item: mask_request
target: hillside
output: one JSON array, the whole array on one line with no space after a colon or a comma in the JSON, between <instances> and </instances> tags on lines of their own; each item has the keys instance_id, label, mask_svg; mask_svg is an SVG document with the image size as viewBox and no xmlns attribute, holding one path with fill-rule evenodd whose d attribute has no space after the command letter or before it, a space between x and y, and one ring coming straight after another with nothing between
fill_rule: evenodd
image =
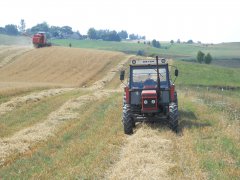
<instances>
[{"instance_id":1,"label":"hillside","mask_svg":"<svg viewBox=\"0 0 240 180\"><path fill-rule=\"evenodd\" d=\"M110 68L116 65L121 60L125 58L124 54L116 52L112 52L91 50L75 48L53 47L49 47L51 48L33 49L25 53L20 56L16 58L10 63L1 68L0 75L0 82L3 83L9 82L14 83L27 83L48 85L71 86L82 86L89 83L101 78L104 74L106 69Z\"/></svg>"}]
</instances>

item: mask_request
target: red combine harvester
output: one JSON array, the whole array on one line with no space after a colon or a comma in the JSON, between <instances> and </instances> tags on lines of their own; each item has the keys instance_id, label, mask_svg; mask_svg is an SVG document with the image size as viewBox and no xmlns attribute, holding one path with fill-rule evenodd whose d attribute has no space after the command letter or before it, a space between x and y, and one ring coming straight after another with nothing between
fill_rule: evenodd
<instances>
[{"instance_id":1,"label":"red combine harvester","mask_svg":"<svg viewBox=\"0 0 240 180\"><path fill-rule=\"evenodd\" d=\"M35 48L47 47L52 46L52 44L47 42L47 40L46 33L44 32L38 32L38 33L33 35L32 38L32 42Z\"/></svg>"}]
</instances>

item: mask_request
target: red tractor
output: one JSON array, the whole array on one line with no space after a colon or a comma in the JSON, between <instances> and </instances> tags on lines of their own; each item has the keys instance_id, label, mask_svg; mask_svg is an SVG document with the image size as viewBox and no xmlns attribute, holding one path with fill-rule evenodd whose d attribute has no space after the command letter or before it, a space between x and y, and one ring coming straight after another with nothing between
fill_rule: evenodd
<instances>
[{"instance_id":1,"label":"red tractor","mask_svg":"<svg viewBox=\"0 0 240 180\"><path fill-rule=\"evenodd\" d=\"M125 134L132 134L136 122L153 121L158 121L167 120L169 126L173 131L178 132L178 105L177 94L174 83L178 75L178 70L174 65L171 69L175 68L175 78L173 83L170 77L169 66L165 59L158 60L158 55L155 59L135 60L131 60L128 82L126 86L123 101L123 125ZM125 71L121 71L120 76L120 80L123 81L124 79Z\"/></svg>"},{"instance_id":2,"label":"red tractor","mask_svg":"<svg viewBox=\"0 0 240 180\"><path fill-rule=\"evenodd\" d=\"M34 46L34 47L38 48L43 47L48 47L52 45L52 44L47 42L47 38L45 33L43 32L38 32L38 33L33 35L32 38L32 42Z\"/></svg>"}]
</instances>

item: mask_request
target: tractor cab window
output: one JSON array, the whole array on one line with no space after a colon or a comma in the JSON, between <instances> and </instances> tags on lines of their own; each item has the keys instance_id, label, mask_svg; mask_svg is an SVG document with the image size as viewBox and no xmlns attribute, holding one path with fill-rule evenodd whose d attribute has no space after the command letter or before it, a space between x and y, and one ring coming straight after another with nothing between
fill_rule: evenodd
<instances>
[{"instance_id":1,"label":"tractor cab window","mask_svg":"<svg viewBox=\"0 0 240 180\"><path fill-rule=\"evenodd\" d=\"M131 86L132 89L136 89L153 88L157 88L157 71L156 67L132 67ZM160 78L160 87L163 88L168 87L168 82L166 76L166 68L159 68Z\"/></svg>"}]
</instances>

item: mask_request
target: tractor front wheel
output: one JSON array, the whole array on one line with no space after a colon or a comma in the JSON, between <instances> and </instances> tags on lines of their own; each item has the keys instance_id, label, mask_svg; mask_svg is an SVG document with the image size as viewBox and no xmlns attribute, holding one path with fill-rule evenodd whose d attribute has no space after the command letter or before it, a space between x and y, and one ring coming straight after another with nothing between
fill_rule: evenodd
<instances>
[{"instance_id":1,"label":"tractor front wheel","mask_svg":"<svg viewBox=\"0 0 240 180\"><path fill-rule=\"evenodd\" d=\"M131 116L131 111L129 105L125 104L123 107L123 121L124 133L129 135L132 134L133 134L133 128L134 124L133 120Z\"/></svg>"},{"instance_id":2,"label":"tractor front wheel","mask_svg":"<svg viewBox=\"0 0 240 180\"><path fill-rule=\"evenodd\" d=\"M176 103L171 103L169 106L169 127L175 132L179 131L178 130L178 107Z\"/></svg>"}]
</instances>

